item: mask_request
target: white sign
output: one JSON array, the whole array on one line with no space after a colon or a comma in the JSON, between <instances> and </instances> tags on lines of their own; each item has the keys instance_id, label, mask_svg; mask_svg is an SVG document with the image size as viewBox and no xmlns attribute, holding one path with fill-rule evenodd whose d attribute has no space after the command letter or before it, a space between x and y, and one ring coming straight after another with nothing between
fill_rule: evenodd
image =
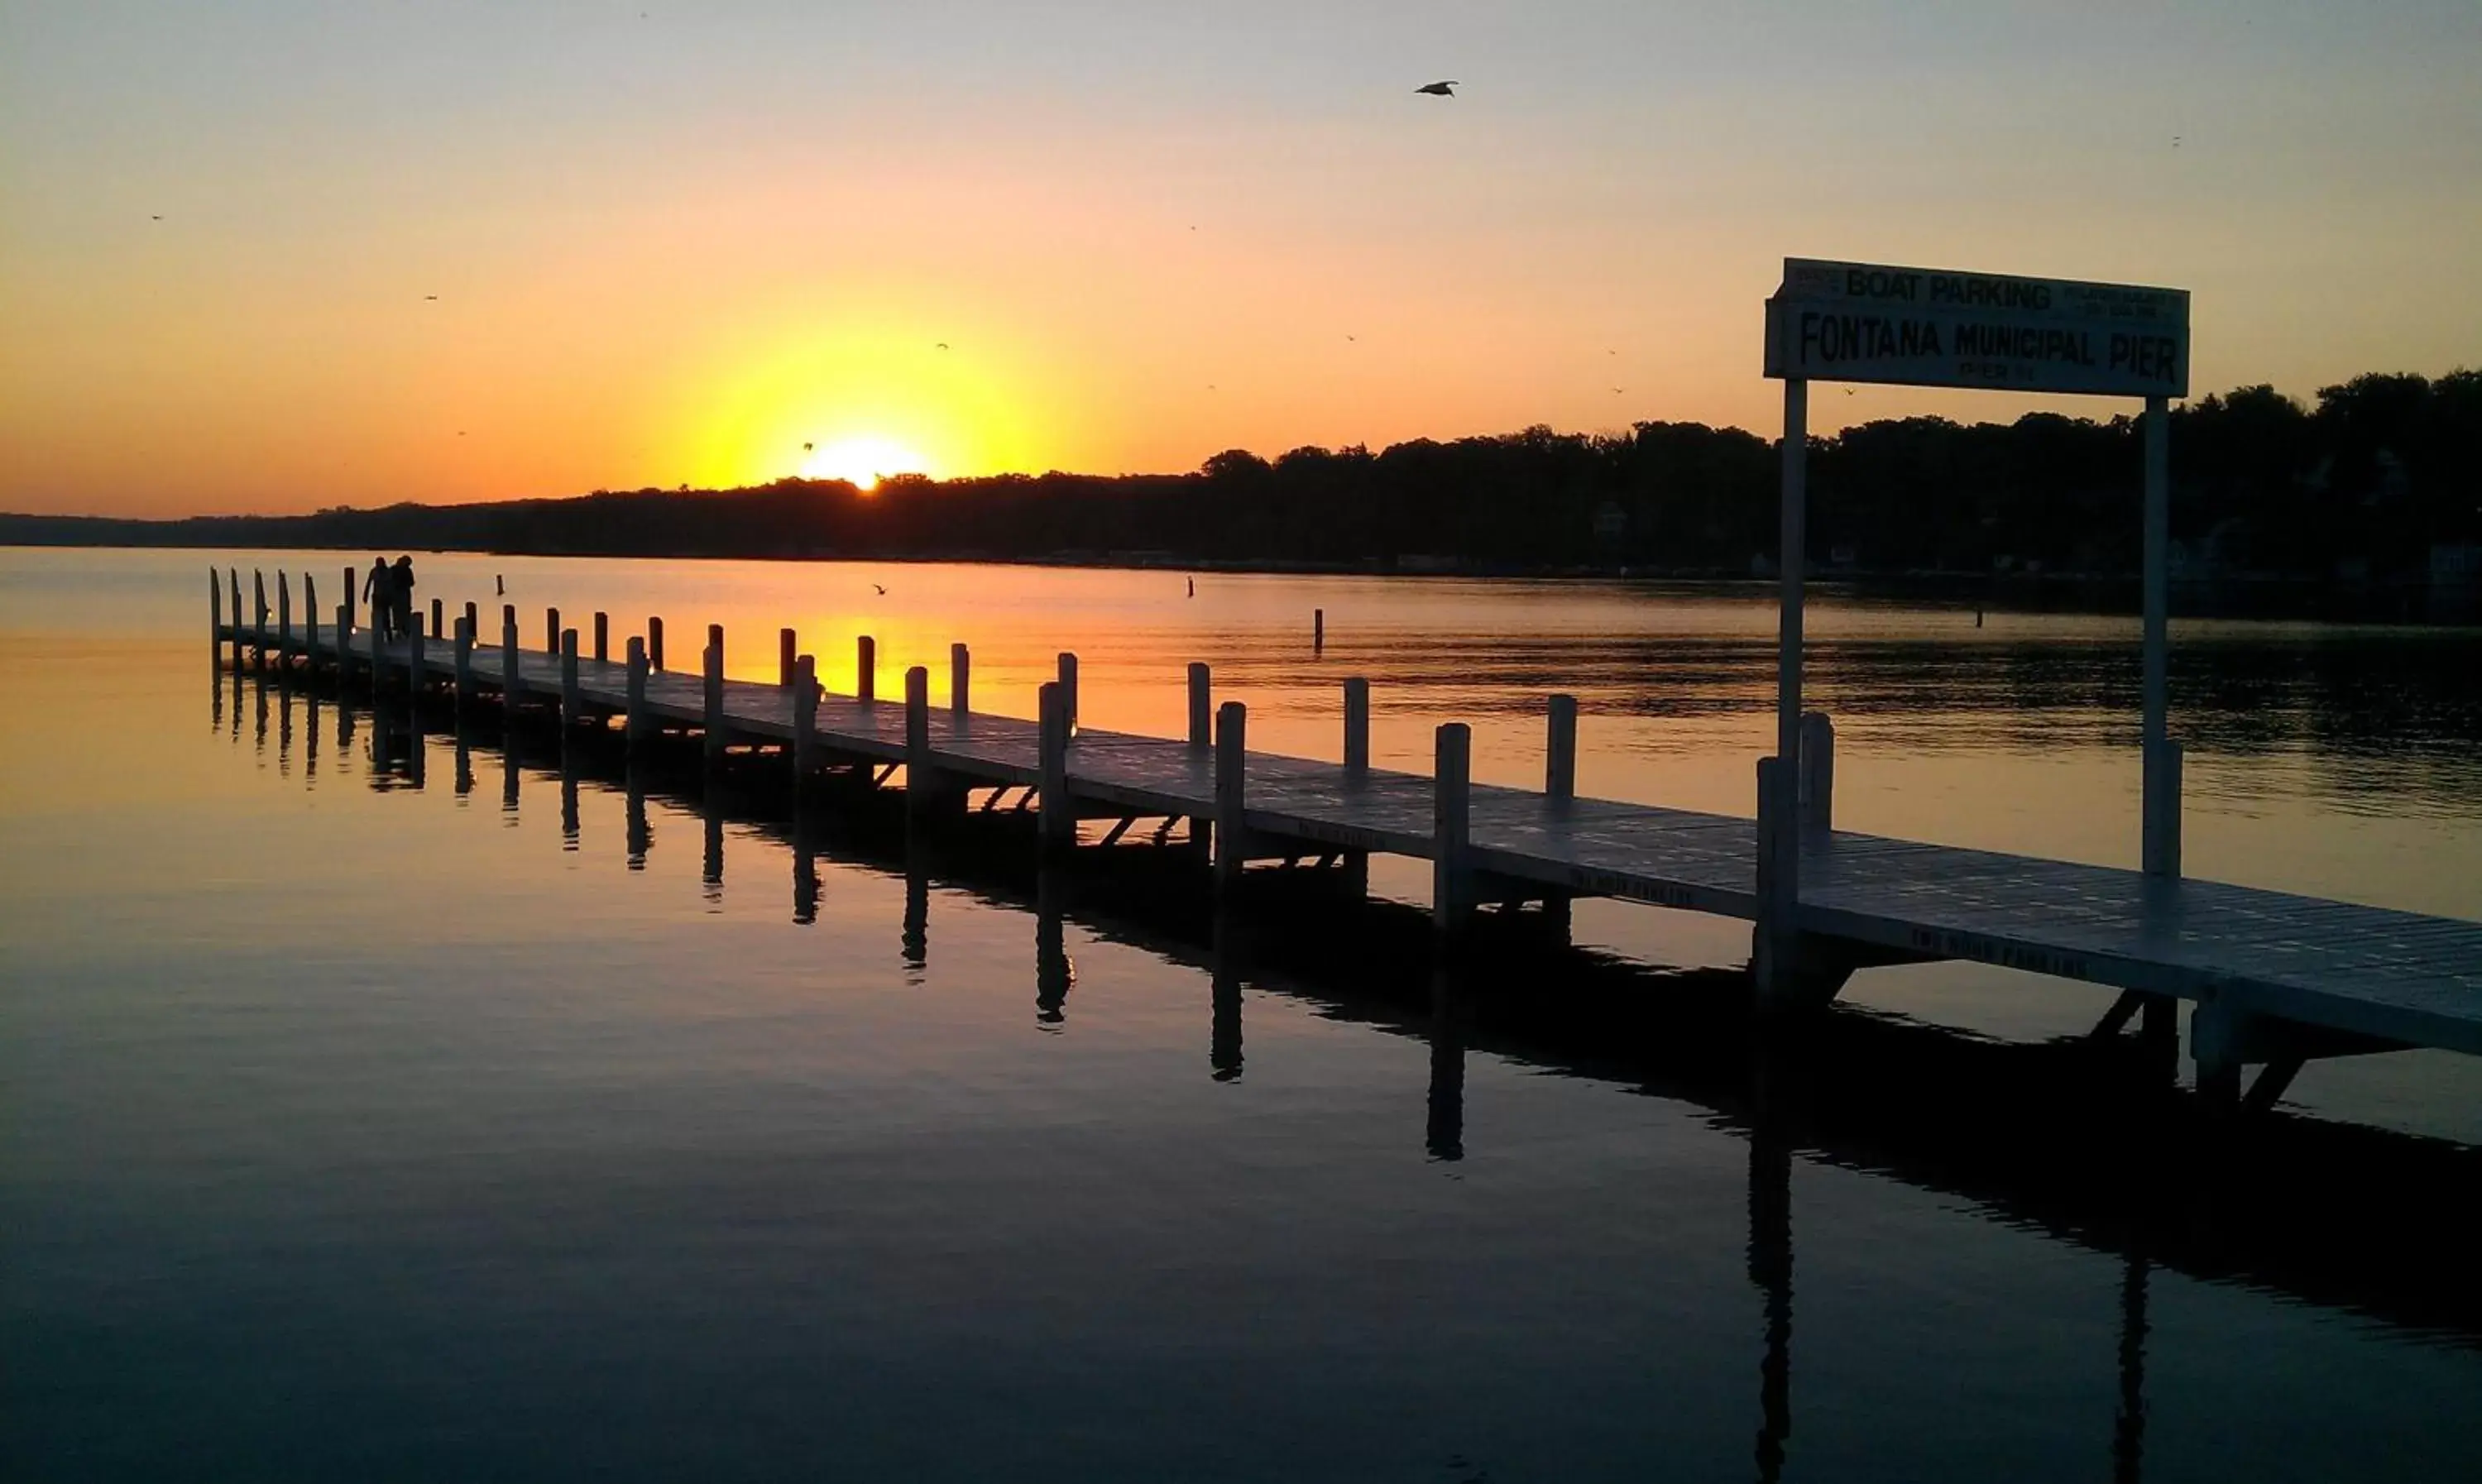
<instances>
[{"instance_id":1,"label":"white sign","mask_svg":"<svg viewBox=\"0 0 2482 1484\"><path fill-rule=\"evenodd\" d=\"M1767 339L1765 374L1771 378L2114 395L2185 397L2188 380L2188 293L2183 290L1804 259L1786 259L1782 283L1766 305Z\"/></svg>"}]
</instances>

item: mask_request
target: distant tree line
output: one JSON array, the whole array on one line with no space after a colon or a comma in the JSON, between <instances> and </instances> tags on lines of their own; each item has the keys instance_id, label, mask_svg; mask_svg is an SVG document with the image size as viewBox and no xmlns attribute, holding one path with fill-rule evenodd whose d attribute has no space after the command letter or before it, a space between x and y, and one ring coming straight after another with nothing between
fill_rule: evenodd
<instances>
[{"instance_id":1,"label":"distant tree line","mask_svg":"<svg viewBox=\"0 0 2482 1484\"><path fill-rule=\"evenodd\" d=\"M319 546L356 549L481 549L518 553L769 557L938 557L1487 570L1613 570L1740 577L1764 569L1776 546L1778 463L1774 442L1738 429L1647 421L1622 434L1577 436L1537 427L1505 436L1290 451L1271 460L1238 449L1217 454L1192 474L1111 477L1050 473L936 481L900 476L868 492L842 482L791 480L723 492L647 490L479 505L335 509L299 517L218 517L167 522L0 517L0 539L14 543ZM2424 577L2436 547L2482 543L2482 372L2367 376L2323 389L2307 406L2261 384L2209 397L2173 412L2174 529L2186 574L2385 581ZM2126 578L2139 565L2141 433L2131 415L2101 421L2034 412L2003 426L1925 417L1862 423L1810 444L1810 551L1819 566L1867 574L2035 572Z\"/></svg>"}]
</instances>

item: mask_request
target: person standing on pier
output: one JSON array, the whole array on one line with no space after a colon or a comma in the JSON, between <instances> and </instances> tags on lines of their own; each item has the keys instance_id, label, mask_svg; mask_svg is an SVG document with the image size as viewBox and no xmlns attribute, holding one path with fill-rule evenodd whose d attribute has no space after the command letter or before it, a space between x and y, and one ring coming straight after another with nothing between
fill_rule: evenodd
<instances>
[{"instance_id":1,"label":"person standing on pier","mask_svg":"<svg viewBox=\"0 0 2482 1484\"><path fill-rule=\"evenodd\" d=\"M379 630L383 639L393 637L395 607L393 599L394 570L383 557L373 557L362 595L371 617L371 626Z\"/></svg>"},{"instance_id":2,"label":"person standing on pier","mask_svg":"<svg viewBox=\"0 0 2482 1484\"><path fill-rule=\"evenodd\" d=\"M391 625L397 638L409 634L413 606L414 571L409 554L400 556L395 565L390 585Z\"/></svg>"}]
</instances>

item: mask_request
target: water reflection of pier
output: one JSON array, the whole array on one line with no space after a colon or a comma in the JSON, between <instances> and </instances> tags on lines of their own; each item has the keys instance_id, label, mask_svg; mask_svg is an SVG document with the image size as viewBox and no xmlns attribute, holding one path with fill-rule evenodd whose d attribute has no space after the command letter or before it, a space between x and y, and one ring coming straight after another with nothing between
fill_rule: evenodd
<instances>
[{"instance_id":1,"label":"water reflection of pier","mask_svg":"<svg viewBox=\"0 0 2482 1484\"><path fill-rule=\"evenodd\" d=\"M2115 1048L2070 1043L2024 1046L1984 1042L1857 1011L1840 1011L1792 1036L1761 1028L1734 973L1670 971L1518 940L1522 924L1473 938L1450 968L1437 955L1427 913L1339 896L1316 879L1268 881L1284 931L1253 930L1271 915L1205 911L1143 845L1060 870L1023 853L952 848L908 828L902 808L796 812L763 785L709 787L697 773L459 729L449 734L460 800L473 788L475 748L497 750L504 813L514 823L528 777L557 788L564 848L578 848L582 790L621 799L625 868L645 871L656 840L651 799L700 821L700 890L721 903L727 846L736 831L786 855L793 922L819 920L820 858L903 882L900 958L918 976L934 949L933 887L1030 914L1034 1016L1046 1026L1066 1023L1074 981L1069 926L1204 971L1208 1074L1222 1081L1244 1075L1245 991L1307 1000L1331 1018L1425 1041L1431 1055L1420 1145L1433 1158L1461 1159L1476 1136L1465 1118L1465 1063L1474 1053L1615 1082L1701 1107L1745 1131L1749 1146L1747 1274L1758 1296L1757 1476L1778 1477L1794 1440L1794 1245L1798 1173L1811 1162L1863 1170L1966 1200L2002 1219L2113 1257L2119 1263L2118 1404L2109 1438L2114 1477L2138 1478L2145 1436L2145 1374L2152 1273L2158 1267L2368 1314L2467 1344L2482 1344L2482 1299L2467 1278L2481 1225L2464 1198L2482 1174L2482 1151L2277 1113L2245 1126L2211 1119ZM215 724L238 745L244 709L274 720L252 735L262 755L272 730L280 772L298 752L304 786L316 786L316 742L332 708L336 755L361 740L372 788L423 789L426 747L400 720L307 695L304 726L292 729L281 687L235 676L215 688ZM2081 1097L2088 1116L2059 1119L2061 1102ZM1030 829L1004 812L982 828ZM2093 1099L2096 1085L2119 1085L2129 1096Z\"/></svg>"}]
</instances>

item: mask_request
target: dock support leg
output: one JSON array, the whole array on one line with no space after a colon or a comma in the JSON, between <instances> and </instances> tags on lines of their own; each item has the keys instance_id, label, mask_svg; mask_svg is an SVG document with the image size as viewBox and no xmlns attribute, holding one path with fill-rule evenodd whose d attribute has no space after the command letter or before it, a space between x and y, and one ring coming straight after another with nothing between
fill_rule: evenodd
<instances>
[{"instance_id":1,"label":"dock support leg","mask_svg":"<svg viewBox=\"0 0 2482 1484\"><path fill-rule=\"evenodd\" d=\"M500 659L502 663L501 695L504 728L514 728L520 703L521 691L517 623L514 606L504 606Z\"/></svg>"},{"instance_id":2,"label":"dock support leg","mask_svg":"<svg viewBox=\"0 0 2482 1484\"><path fill-rule=\"evenodd\" d=\"M545 612L545 653L556 655L560 652L562 631L560 610L556 607L546 607Z\"/></svg>"},{"instance_id":3,"label":"dock support leg","mask_svg":"<svg viewBox=\"0 0 2482 1484\"><path fill-rule=\"evenodd\" d=\"M461 726L469 708L474 690L472 664L474 634L470 618L462 618L457 624L454 654L455 711Z\"/></svg>"},{"instance_id":4,"label":"dock support leg","mask_svg":"<svg viewBox=\"0 0 2482 1484\"><path fill-rule=\"evenodd\" d=\"M373 616L374 622L368 628L368 658L372 690L375 697L384 690L384 673L382 638L381 613L375 609Z\"/></svg>"},{"instance_id":5,"label":"dock support leg","mask_svg":"<svg viewBox=\"0 0 2482 1484\"><path fill-rule=\"evenodd\" d=\"M724 759L726 749L724 696L724 655L722 624L709 626L709 642L703 653L703 696L702 718L704 765L711 776Z\"/></svg>"},{"instance_id":6,"label":"dock support leg","mask_svg":"<svg viewBox=\"0 0 2482 1484\"><path fill-rule=\"evenodd\" d=\"M1573 802L1575 790L1576 750L1578 706L1573 695L1556 694L1548 698L1546 710L1545 795L1554 808L1565 808Z\"/></svg>"},{"instance_id":7,"label":"dock support leg","mask_svg":"<svg viewBox=\"0 0 2482 1484\"><path fill-rule=\"evenodd\" d=\"M779 633L779 688L790 689L795 684L795 668L797 649L797 638L795 629L781 626Z\"/></svg>"},{"instance_id":8,"label":"dock support leg","mask_svg":"<svg viewBox=\"0 0 2482 1484\"><path fill-rule=\"evenodd\" d=\"M277 582L277 644L280 668L292 649L291 591L288 571L279 568Z\"/></svg>"},{"instance_id":9,"label":"dock support leg","mask_svg":"<svg viewBox=\"0 0 2482 1484\"><path fill-rule=\"evenodd\" d=\"M1475 898L1473 873L1467 857L1470 810L1470 729L1465 723L1440 724L1435 734L1434 808L1434 926L1440 934L1454 937L1468 927Z\"/></svg>"},{"instance_id":10,"label":"dock support leg","mask_svg":"<svg viewBox=\"0 0 2482 1484\"><path fill-rule=\"evenodd\" d=\"M303 587L305 634L303 653L305 676L315 684L319 662L321 640L314 582L311 574L305 570Z\"/></svg>"},{"instance_id":11,"label":"dock support leg","mask_svg":"<svg viewBox=\"0 0 2482 1484\"><path fill-rule=\"evenodd\" d=\"M223 628L223 594L221 573L211 567L210 572L211 623L211 661L218 666L222 665L224 641Z\"/></svg>"},{"instance_id":12,"label":"dock support leg","mask_svg":"<svg viewBox=\"0 0 2482 1484\"><path fill-rule=\"evenodd\" d=\"M443 635L447 632L442 599L435 596L431 600L429 633L435 637Z\"/></svg>"},{"instance_id":13,"label":"dock support leg","mask_svg":"<svg viewBox=\"0 0 2482 1484\"><path fill-rule=\"evenodd\" d=\"M1064 854L1074 845L1076 835L1076 808L1069 791L1067 758L1069 731L1065 699L1057 682L1044 682L1039 691L1041 804L1038 819L1041 840L1045 854Z\"/></svg>"},{"instance_id":14,"label":"dock support leg","mask_svg":"<svg viewBox=\"0 0 2482 1484\"><path fill-rule=\"evenodd\" d=\"M808 789L816 759L816 723L819 696L814 656L805 653L797 656L794 669L794 737L792 753L793 779L797 808Z\"/></svg>"},{"instance_id":15,"label":"dock support leg","mask_svg":"<svg viewBox=\"0 0 2482 1484\"><path fill-rule=\"evenodd\" d=\"M1215 747L1215 715L1212 703L1211 671L1207 663L1192 662L1186 669L1188 744L1194 751L1204 753ZM1207 818L1190 818L1186 846L1203 861L1212 845L1209 839L1211 820Z\"/></svg>"},{"instance_id":16,"label":"dock support leg","mask_svg":"<svg viewBox=\"0 0 2482 1484\"><path fill-rule=\"evenodd\" d=\"M593 658L598 664L609 663L609 616L607 611L595 611L593 616Z\"/></svg>"},{"instance_id":17,"label":"dock support leg","mask_svg":"<svg viewBox=\"0 0 2482 1484\"><path fill-rule=\"evenodd\" d=\"M958 641L950 646L951 673L951 709L957 721L962 724L970 716L970 652L967 645Z\"/></svg>"},{"instance_id":18,"label":"dock support leg","mask_svg":"<svg viewBox=\"0 0 2482 1484\"><path fill-rule=\"evenodd\" d=\"M1757 921L1754 927L1753 967L1757 1007L1763 1016L1786 1016L1820 1010L1833 1001L1850 976L1854 964L1828 942L1799 930L1796 877L1800 840L1797 795L1784 760L1769 755L1758 760L1758 822Z\"/></svg>"},{"instance_id":19,"label":"dock support leg","mask_svg":"<svg viewBox=\"0 0 2482 1484\"><path fill-rule=\"evenodd\" d=\"M633 762L641 757L647 742L649 727L647 703L647 679L649 669L646 641L633 635L628 641L626 653L627 671L624 722L624 740L627 755Z\"/></svg>"},{"instance_id":20,"label":"dock support leg","mask_svg":"<svg viewBox=\"0 0 2482 1484\"><path fill-rule=\"evenodd\" d=\"M418 707L422 692L426 666L425 627L423 615L417 611L409 615L407 649L406 687L409 710Z\"/></svg>"},{"instance_id":21,"label":"dock support leg","mask_svg":"<svg viewBox=\"0 0 2482 1484\"><path fill-rule=\"evenodd\" d=\"M949 805L962 805L964 797L933 763L930 729L929 672L926 666L910 667L906 675L907 808L910 821L925 821Z\"/></svg>"},{"instance_id":22,"label":"dock support leg","mask_svg":"<svg viewBox=\"0 0 2482 1484\"><path fill-rule=\"evenodd\" d=\"M651 670L661 673L665 668L664 623L660 616L650 616L647 622L646 651L648 665Z\"/></svg>"},{"instance_id":23,"label":"dock support leg","mask_svg":"<svg viewBox=\"0 0 2482 1484\"><path fill-rule=\"evenodd\" d=\"M344 670L355 622L359 590L356 581L357 568L347 566L342 569L342 595L341 617L338 630L340 670ZM238 608L236 604L235 617L238 623Z\"/></svg>"},{"instance_id":24,"label":"dock support leg","mask_svg":"<svg viewBox=\"0 0 2482 1484\"><path fill-rule=\"evenodd\" d=\"M875 700L876 649L875 638L864 634L857 638L857 663L856 699L867 702Z\"/></svg>"},{"instance_id":25,"label":"dock support leg","mask_svg":"<svg viewBox=\"0 0 2482 1484\"><path fill-rule=\"evenodd\" d=\"M1247 708L1241 702L1226 702L1217 711L1214 742L1215 779L1212 852L1214 880L1219 892L1229 890L1241 879L1248 853L1248 833L1245 822L1247 768Z\"/></svg>"},{"instance_id":26,"label":"dock support leg","mask_svg":"<svg viewBox=\"0 0 2482 1484\"><path fill-rule=\"evenodd\" d=\"M1061 690L1065 717L1069 734L1074 737L1079 724L1078 660L1074 652L1061 651L1057 657L1057 677Z\"/></svg>"},{"instance_id":27,"label":"dock support leg","mask_svg":"<svg viewBox=\"0 0 2482 1484\"><path fill-rule=\"evenodd\" d=\"M1369 768L1369 736L1370 732L1369 683L1365 677L1356 676L1343 681L1343 764L1350 782L1360 782Z\"/></svg>"},{"instance_id":28,"label":"dock support leg","mask_svg":"<svg viewBox=\"0 0 2482 1484\"><path fill-rule=\"evenodd\" d=\"M563 631L560 637L561 668L561 713L565 748L570 734L582 720L582 693L580 683L580 661L579 635L573 627Z\"/></svg>"},{"instance_id":29,"label":"dock support leg","mask_svg":"<svg viewBox=\"0 0 2482 1484\"><path fill-rule=\"evenodd\" d=\"M1806 712L1802 719L1798 800L1801 831L1806 837L1819 839L1832 835L1835 765L1835 727L1827 712Z\"/></svg>"}]
</instances>

